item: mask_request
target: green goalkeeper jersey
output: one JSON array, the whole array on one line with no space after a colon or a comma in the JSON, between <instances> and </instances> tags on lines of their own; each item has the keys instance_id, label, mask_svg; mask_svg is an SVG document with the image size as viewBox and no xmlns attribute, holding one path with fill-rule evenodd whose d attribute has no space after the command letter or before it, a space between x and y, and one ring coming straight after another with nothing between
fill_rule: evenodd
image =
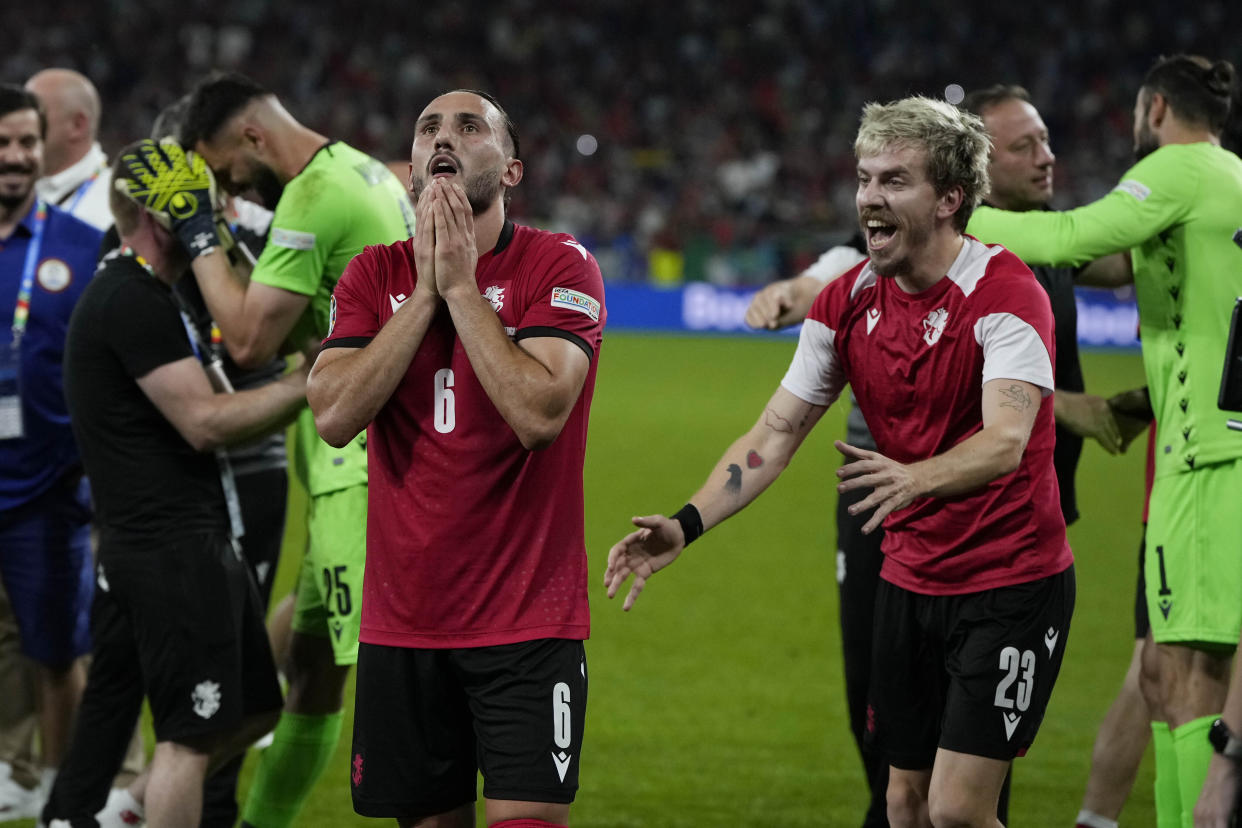
<instances>
[{"instance_id":1,"label":"green goalkeeper jersey","mask_svg":"<svg viewBox=\"0 0 1242 828\"><path fill-rule=\"evenodd\" d=\"M327 336L332 292L347 263L368 245L388 244L412 236L415 218L408 196L398 180L381 162L339 141L322 146L303 170L287 183L275 210L268 241L252 272L251 280L309 297L309 304L289 336L295 344ZM366 483L365 441L361 435L343 449L334 449L319 439L310 410L303 410L295 426L294 467L312 496Z\"/></svg>"},{"instance_id":2,"label":"green goalkeeper jersey","mask_svg":"<svg viewBox=\"0 0 1242 828\"><path fill-rule=\"evenodd\" d=\"M1028 263L1078 265L1107 254L1130 250L1140 317L1140 336L1146 373L1157 425L1157 476L1193 470L1197 466L1242 456L1242 438L1225 428L1225 416L1216 406L1234 298L1242 294L1242 251L1231 239L1242 224L1242 161L1235 154L1211 143L1163 145L1133 166L1109 195L1089 205L1065 212L1010 212L981 207L973 215L966 231L985 242L1002 244Z\"/></svg>"}]
</instances>

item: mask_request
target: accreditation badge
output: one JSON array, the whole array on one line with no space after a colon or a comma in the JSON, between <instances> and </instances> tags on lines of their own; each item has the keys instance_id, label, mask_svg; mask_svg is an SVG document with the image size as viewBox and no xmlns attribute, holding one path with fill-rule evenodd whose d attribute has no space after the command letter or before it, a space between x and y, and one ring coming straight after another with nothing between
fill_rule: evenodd
<instances>
[{"instance_id":1,"label":"accreditation badge","mask_svg":"<svg viewBox=\"0 0 1242 828\"><path fill-rule=\"evenodd\" d=\"M17 439L24 436L20 388L20 352L17 347L0 345L0 440Z\"/></svg>"}]
</instances>

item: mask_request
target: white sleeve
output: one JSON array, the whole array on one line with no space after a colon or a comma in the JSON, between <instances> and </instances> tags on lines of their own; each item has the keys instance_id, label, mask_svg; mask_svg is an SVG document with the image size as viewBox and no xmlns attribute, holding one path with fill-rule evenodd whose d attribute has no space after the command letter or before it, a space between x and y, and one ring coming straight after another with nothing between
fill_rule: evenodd
<instances>
[{"instance_id":1,"label":"white sleeve","mask_svg":"<svg viewBox=\"0 0 1242 828\"><path fill-rule=\"evenodd\" d=\"M799 275L811 277L825 285L834 278L844 273L866 257L853 247L842 245L830 249L822 254L816 261Z\"/></svg>"},{"instance_id":2,"label":"white sleeve","mask_svg":"<svg viewBox=\"0 0 1242 828\"><path fill-rule=\"evenodd\" d=\"M835 348L836 332L819 321L808 319L803 324L797 349L781 385L797 397L815 405L829 406L837 399L846 382Z\"/></svg>"},{"instance_id":3,"label":"white sleeve","mask_svg":"<svg viewBox=\"0 0 1242 828\"><path fill-rule=\"evenodd\" d=\"M993 313L979 318L974 325L974 336L983 349L984 361L982 382L986 383L994 379L1014 379L1040 386L1045 397L1054 391L1054 380L1051 357L1042 339L1029 323L1010 313Z\"/></svg>"}]
</instances>

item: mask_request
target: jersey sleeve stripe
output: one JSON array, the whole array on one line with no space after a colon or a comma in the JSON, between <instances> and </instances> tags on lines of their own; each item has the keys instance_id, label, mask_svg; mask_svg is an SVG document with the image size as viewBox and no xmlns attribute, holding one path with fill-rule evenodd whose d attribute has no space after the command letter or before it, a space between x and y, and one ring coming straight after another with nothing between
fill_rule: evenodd
<instances>
[{"instance_id":1,"label":"jersey sleeve stripe","mask_svg":"<svg viewBox=\"0 0 1242 828\"><path fill-rule=\"evenodd\" d=\"M594 350L586 340L576 334L557 328L546 326L531 326L516 331L513 337L515 341L531 338L546 337L562 338L576 345L585 352L589 360L594 359Z\"/></svg>"},{"instance_id":2,"label":"jersey sleeve stripe","mask_svg":"<svg viewBox=\"0 0 1242 828\"><path fill-rule=\"evenodd\" d=\"M351 337L342 337L325 341L321 346L323 349L337 347L359 348L364 347L372 341L372 337L358 336Z\"/></svg>"},{"instance_id":3,"label":"jersey sleeve stripe","mask_svg":"<svg viewBox=\"0 0 1242 828\"><path fill-rule=\"evenodd\" d=\"M836 400L845 384L845 379L835 347L836 332L817 320L807 319L803 324L797 349L781 385L792 394L812 404L828 406Z\"/></svg>"},{"instance_id":4,"label":"jersey sleeve stripe","mask_svg":"<svg viewBox=\"0 0 1242 828\"><path fill-rule=\"evenodd\" d=\"M1024 320L1010 313L994 313L979 317L974 326L974 334L984 353L983 383L996 379L1013 379L1028 382L1041 387L1046 398L1054 389L1054 377L1051 359L1047 346L1033 327Z\"/></svg>"}]
</instances>

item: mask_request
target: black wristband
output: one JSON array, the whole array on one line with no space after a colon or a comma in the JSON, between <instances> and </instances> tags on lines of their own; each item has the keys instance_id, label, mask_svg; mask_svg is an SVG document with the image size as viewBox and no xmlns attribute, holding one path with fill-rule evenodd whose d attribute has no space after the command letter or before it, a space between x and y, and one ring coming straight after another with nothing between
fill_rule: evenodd
<instances>
[{"instance_id":1,"label":"black wristband","mask_svg":"<svg viewBox=\"0 0 1242 828\"><path fill-rule=\"evenodd\" d=\"M687 503L683 508L671 517L681 525L684 537L683 547L688 545L702 535L704 530L701 516L697 508L692 503Z\"/></svg>"}]
</instances>

